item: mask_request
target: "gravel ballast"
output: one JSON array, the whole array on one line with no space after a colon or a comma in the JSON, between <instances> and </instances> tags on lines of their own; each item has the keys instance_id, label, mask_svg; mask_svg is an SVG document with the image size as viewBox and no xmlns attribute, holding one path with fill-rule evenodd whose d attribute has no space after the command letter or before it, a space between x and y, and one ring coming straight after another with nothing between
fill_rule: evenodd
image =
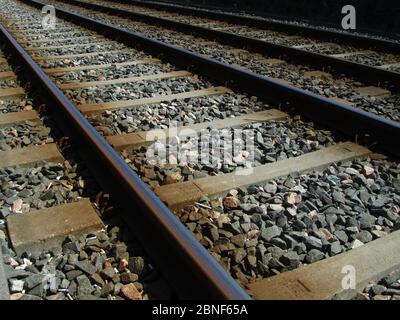
<instances>
[{"instance_id":1,"label":"gravel ballast","mask_svg":"<svg viewBox=\"0 0 400 320\"><path fill-rule=\"evenodd\" d=\"M158 27L135 22L125 19L55 1L51 2L72 11L84 12L89 17L139 33L154 39L160 40L207 56L222 62L241 66L253 72L258 73L273 78L277 78L287 81L300 88L330 98L339 98L348 101L356 107L389 119L399 121L399 114L398 107L387 107L385 103L380 104L380 100L373 97L362 97L353 89L369 85L360 83L339 74L333 74L333 79L311 79L304 77L304 73L313 69L308 67L289 64L277 65L272 66L262 60L268 59L268 56L253 53L244 51L237 51L233 47L222 45L218 43L180 33L173 30L168 30ZM394 60L393 55L387 55L387 60L385 55L379 55L378 58L381 57L381 64L390 63ZM342 53L341 51L337 51L334 46L328 46L323 49L328 53ZM363 59L364 56L351 56L351 58L358 59ZM202 41L208 44L201 44Z\"/></svg>"},{"instance_id":2,"label":"gravel ballast","mask_svg":"<svg viewBox=\"0 0 400 320\"><path fill-rule=\"evenodd\" d=\"M121 154L125 160L151 187L196 179L211 175L211 176L229 173L234 171L258 166L311 152L335 144L335 139L329 131L316 130L312 123L306 123L299 121L270 121L266 123L258 123L246 125L238 128L232 128L221 130L211 129L205 130L198 136L178 139L174 137L165 145L161 142L157 142L148 148L143 147L131 150L123 150Z\"/></svg>"},{"instance_id":3,"label":"gravel ballast","mask_svg":"<svg viewBox=\"0 0 400 320\"><path fill-rule=\"evenodd\" d=\"M194 77L184 77L180 78L168 78L157 80L144 80L116 85L109 85L98 87L94 87L72 90L66 90L64 95L73 102L78 104L91 103L101 103L105 102L147 98L156 96L167 95L186 92L203 89L211 86L211 84L205 81L201 81Z\"/></svg>"},{"instance_id":4,"label":"gravel ballast","mask_svg":"<svg viewBox=\"0 0 400 320\"><path fill-rule=\"evenodd\" d=\"M363 291L358 293L355 299L358 300L400 300L400 270L395 270L375 283L371 283L365 287Z\"/></svg>"},{"instance_id":5,"label":"gravel ballast","mask_svg":"<svg viewBox=\"0 0 400 320\"><path fill-rule=\"evenodd\" d=\"M137 131L146 131L154 129L164 129L173 126L189 126L192 124L207 122L259 111L270 108L269 106L254 97L249 97L243 94L225 94L211 97L202 97L171 101L153 105L147 105L130 108L111 111L105 111L98 115L88 115L89 120L96 129L104 135L112 135L130 133Z\"/></svg>"},{"instance_id":6,"label":"gravel ballast","mask_svg":"<svg viewBox=\"0 0 400 320\"><path fill-rule=\"evenodd\" d=\"M137 77L146 75L163 73L175 71L177 69L169 64L158 64L146 63L144 64L140 64L128 66L121 66L114 64L112 67L104 69L95 69L75 71L70 72L63 74L58 74L52 75L52 79L59 84L81 81L99 81L108 80L131 77Z\"/></svg>"},{"instance_id":7,"label":"gravel ballast","mask_svg":"<svg viewBox=\"0 0 400 320\"><path fill-rule=\"evenodd\" d=\"M220 263L240 282L244 284L253 279L267 277L347 251L381 237L400 227L400 166L391 161L366 159L335 164L324 170L300 175L292 175L270 181L264 184L231 190L227 196L215 199L201 198L198 205L191 205L177 212L178 216Z\"/></svg>"}]
</instances>

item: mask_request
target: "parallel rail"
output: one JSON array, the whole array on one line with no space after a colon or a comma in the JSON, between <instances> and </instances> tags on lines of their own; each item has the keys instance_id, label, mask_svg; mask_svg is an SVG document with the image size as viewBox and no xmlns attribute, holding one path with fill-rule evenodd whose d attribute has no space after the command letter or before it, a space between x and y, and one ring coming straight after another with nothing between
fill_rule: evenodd
<instances>
[{"instance_id":1,"label":"parallel rail","mask_svg":"<svg viewBox=\"0 0 400 320\"><path fill-rule=\"evenodd\" d=\"M400 135L400 124L394 121L388 120L364 111L306 91L228 64L217 61L192 52L141 35L130 31L107 24L98 21L60 8L56 8L59 16L85 26L108 37L122 42L129 46L141 49L155 56L162 56L164 60L168 61L175 65L185 68L190 66L197 72L222 83L226 83L233 87L237 87L251 94L259 97L273 104L282 105L288 103L295 108L297 112L309 118L342 132L351 137L362 137L366 135L372 136L377 143L391 153L396 155L400 155L400 141L393 141L392 137ZM21 0L37 8L41 8L45 4L35 0Z\"/></svg>"},{"instance_id":2,"label":"parallel rail","mask_svg":"<svg viewBox=\"0 0 400 320\"><path fill-rule=\"evenodd\" d=\"M113 2L132 4L149 8L161 9L166 11L194 15L209 18L213 18L239 24L245 24L251 26L263 28L272 28L278 31L289 32L311 36L322 39L335 39L340 42L363 47L376 47L393 52L400 53L400 45L399 43L387 40L372 38L367 36L317 28L317 27L299 25L277 21L272 21L256 17L250 17L244 16L234 13L229 13L219 12L197 8L187 7L174 5L152 1L128 0L110 0Z\"/></svg>"},{"instance_id":3,"label":"parallel rail","mask_svg":"<svg viewBox=\"0 0 400 320\"><path fill-rule=\"evenodd\" d=\"M79 111L64 95L30 57L4 27L0 26L1 36L21 62L34 82L48 97L50 104L55 106L54 111L59 123L81 149L91 164L91 168L105 189L111 190L126 211L124 218L136 233L145 247L150 252L157 252L154 259L159 269L182 298L249 299L247 293L233 280L161 201L131 169L89 123ZM316 95L305 91L205 57L122 29L56 7L58 16L99 32L108 37L122 42L129 46L141 49L156 56L160 56L176 65L187 67L192 66L197 72L233 87L237 87L259 97L272 102L282 104L290 103L299 113L343 132L351 136L368 134L378 141L379 146L398 156L400 152L400 142L392 138L400 134L400 124ZM25 3L40 9L45 4L35 0L21 0ZM132 213L132 203L136 203L139 209ZM170 260L171 253L175 259L173 264Z\"/></svg>"},{"instance_id":4,"label":"parallel rail","mask_svg":"<svg viewBox=\"0 0 400 320\"><path fill-rule=\"evenodd\" d=\"M333 29L331 31L339 33L347 32L348 36L353 34L348 31L336 31L341 28L335 23L321 19L317 17L312 19L308 18L296 17L257 11L251 10L244 10L229 8L228 12L235 15L241 15L244 13L251 18L253 17L269 21L270 20L282 23L283 24L296 25L296 23L302 23L310 25L312 29L322 27ZM145 1L136 0L137 5L146 5L153 4L157 6L161 4L171 7L171 13L174 7L201 9L208 11L213 11L222 12L228 9L225 7L216 5L198 4L188 3L176 1L165 0L149 1L145 0ZM391 38L399 41L399 35L395 33L382 31L365 27L363 28L357 28L358 33L362 33L369 34L376 37ZM169 10L169 8L163 8L163 10Z\"/></svg>"},{"instance_id":5,"label":"parallel rail","mask_svg":"<svg viewBox=\"0 0 400 320\"><path fill-rule=\"evenodd\" d=\"M76 146L87 161L91 170L105 190L110 190L124 209L124 219L142 241L144 247L150 252L159 252L154 257L154 261L165 277L171 280L171 284L181 298L202 299L208 298L217 299L250 299L246 293L222 268L209 254L194 237L129 167L107 142L89 123L79 111L65 96L2 25L0 25L0 37L23 66L25 72L43 93L49 105L55 106L52 110L58 123L71 138ZM170 260L171 252L175 259L173 265ZM34 2L35 6L42 7L42 3ZM132 210L132 204L137 204L136 208Z\"/></svg>"},{"instance_id":6,"label":"parallel rail","mask_svg":"<svg viewBox=\"0 0 400 320\"><path fill-rule=\"evenodd\" d=\"M329 66L337 72L355 77L355 78L375 84L382 82L388 82L396 88L400 89L400 73L390 71L322 54L307 51L283 45L268 42L249 37L189 24L145 14L111 7L74 0L62 0L63 2L119 16L130 19L137 20L152 24L156 24L168 28L174 28L181 32L192 34L209 39L240 48L246 48L276 58L286 57L292 61L300 64L304 64L323 69ZM400 52L400 44L392 43L394 52ZM136 1L128 2L122 1L123 3L138 4ZM373 45L364 45L363 47L369 48ZM385 48L385 44L381 44L380 48ZM190 14L198 14L197 11ZM325 40L329 35L325 35ZM230 21L239 23L239 21Z\"/></svg>"}]
</instances>

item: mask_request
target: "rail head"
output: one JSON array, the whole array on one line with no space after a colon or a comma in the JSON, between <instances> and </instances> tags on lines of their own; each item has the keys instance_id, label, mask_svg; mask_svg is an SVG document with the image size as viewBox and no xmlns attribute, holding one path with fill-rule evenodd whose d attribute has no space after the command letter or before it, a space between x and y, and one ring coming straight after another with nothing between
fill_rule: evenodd
<instances>
[{"instance_id":1,"label":"rail head","mask_svg":"<svg viewBox=\"0 0 400 320\"><path fill-rule=\"evenodd\" d=\"M161 273L169 280L177 295L184 299L231 299L246 300L250 298L247 294L238 284L218 263L196 239L193 235L171 212L123 160L119 155L93 127L32 59L7 30L4 26L0 24L0 37L21 64L34 83L41 89L45 100L49 103L58 123L69 135L88 162L90 168L104 189L110 191L124 210L124 219L135 232L148 252L158 252L152 257ZM32 2L23 1L40 9L44 4L36 1ZM175 260L171 264L171 254Z\"/></svg>"},{"instance_id":2,"label":"rail head","mask_svg":"<svg viewBox=\"0 0 400 320\"><path fill-rule=\"evenodd\" d=\"M255 16L245 16L232 12L227 13L214 10L215 11L202 8L187 7L183 5L175 5L168 3L162 3L155 1L131 0L110 0L113 2L131 4L154 9L160 9L171 12L195 15L238 23L246 24L252 26L267 28L276 28L277 30L300 33L308 35L312 35L319 38L337 39L348 44L355 44L367 47L376 46L388 51L399 53L400 51L400 44L397 42L364 35L338 31L329 29L322 29L316 26L306 26L288 22L273 20L268 20L264 18Z\"/></svg>"},{"instance_id":3,"label":"rail head","mask_svg":"<svg viewBox=\"0 0 400 320\"><path fill-rule=\"evenodd\" d=\"M343 133L349 137L359 139L364 136L369 136L388 152L396 156L400 156L400 141L393 140L392 136L400 136L400 123L386 119L360 109L315 94L235 66L230 65L178 47L142 35L125 29L101 22L91 18L57 7L58 16L62 17L92 29L112 39L119 39L127 45L146 52L156 56L162 56L163 60L184 68L191 66L194 72L201 74L222 84L235 88L239 88L270 103L277 105L289 104L295 108L298 113L312 120ZM37 7L41 8L44 4L37 0L20 0Z\"/></svg>"}]
</instances>

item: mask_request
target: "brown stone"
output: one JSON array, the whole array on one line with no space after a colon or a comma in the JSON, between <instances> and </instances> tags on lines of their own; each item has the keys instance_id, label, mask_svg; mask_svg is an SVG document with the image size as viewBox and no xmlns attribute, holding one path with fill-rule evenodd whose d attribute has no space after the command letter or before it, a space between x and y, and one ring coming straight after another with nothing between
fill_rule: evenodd
<instances>
[{"instance_id":1,"label":"brown stone","mask_svg":"<svg viewBox=\"0 0 400 320\"><path fill-rule=\"evenodd\" d=\"M136 286L132 283L126 285L124 285L121 290L122 293L125 298L131 300L141 300L142 298L142 294L137 290Z\"/></svg>"},{"instance_id":2,"label":"brown stone","mask_svg":"<svg viewBox=\"0 0 400 320\"><path fill-rule=\"evenodd\" d=\"M366 293L359 293L361 292L357 293L357 295L355 299L358 300L370 300L368 294Z\"/></svg>"},{"instance_id":3,"label":"brown stone","mask_svg":"<svg viewBox=\"0 0 400 320\"><path fill-rule=\"evenodd\" d=\"M225 208L233 209L238 207L240 203L238 199L236 197L232 196L228 196L223 199L223 204Z\"/></svg>"},{"instance_id":4,"label":"brown stone","mask_svg":"<svg viewBox=\"0 0 400 320\"><path fill-rule=\"evenodd\" d=\"M25 294L21 293L15 293L10 295L10 300L18 300Z\"/></svg>"},{"instance_id":5,"label":"brown stone","mask_svg":"<svg viewBox=\"0 0 400 320\"><path fill-rule=\"evenodd\" d=\"M318 230L320 234L325 240L329 241L334 238L330 231L328 229L324 228L321 228Z\"/></svg>"},{"instance_id":6,"label":"brown stone","mask_svg":"<svg viewBox=\"0 0 400 320\"><path fill-rule=\"evenodd\" d=\"M145 177L151 180L153 180L157 178L157 176L154 170L155 169L149 168L145 168Z\"/></svg>"},{"instance_id":7,"label":"brown stone","mask_svg":"<svg viewBox=\"0 0 400 320\"><path fill-rule=\"evenodd\" d=\"M373 297L372 300L390 300L390 296L381 295L377 295Z\"/></svg>"},{"instance_id":8,"label":"brown stone","mask_svg":"<svg viewBox=\"0 0 400 320\"><path fill-rule=\"evenodd\" d=\"M374 172L374 168L370 167L372 166L364 165L363 168L363 174L364 172L365 176L369 176L373 174Z\"/></svg>"},{"instance_id":9,"label":"brown stone","mask_svg":"<svg viewBox=\"0 0 400 320\"><path fill-rule=\"evenodd\" d=\"M175 172L167 174L165 179L164 182L165 185L170 184L176 183L180 181L182 177L182 175L178 172Z\"/></svg>"},{"instance_id":10,"label":"brown stone","mask_svg":"<svg viewBox=\"0 0 400 320\"><path fill-rule=\"evenodd\" d=\"M380 238L387 235L387 232L380 230L373 230L371 233L378 238Z\"/></svg>"}]
</instances>

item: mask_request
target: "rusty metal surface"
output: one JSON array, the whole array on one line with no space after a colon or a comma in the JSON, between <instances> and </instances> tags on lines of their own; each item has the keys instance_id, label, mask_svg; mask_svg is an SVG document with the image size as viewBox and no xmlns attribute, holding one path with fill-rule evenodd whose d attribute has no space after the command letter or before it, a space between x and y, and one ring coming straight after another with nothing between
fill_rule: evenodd
<instances>
[{"instance_id":1,"label":"rusty metal surface","mask_svg":"<svg viewBox=\"0 0 400 320\"><path fill-rule=\"evenodd\" d=\"M71 138L74 145L88 161L88 166L105 190L109 190L124 210L124 218L135 233L146 250L151 253L157 267L175 290L177 295L184 299L250 299L245 291L225 271L218 263L194 237L192 233L180 222L123 160L119 155L92 126L79 111L65 96L23 49L5 28L0 24L0 37L10 50L23 66L25 73L42 93L55 117L58 123ZM23 1L38 8L44 6L40 2L32 1Z\"/></svg>"}]
</instances>

